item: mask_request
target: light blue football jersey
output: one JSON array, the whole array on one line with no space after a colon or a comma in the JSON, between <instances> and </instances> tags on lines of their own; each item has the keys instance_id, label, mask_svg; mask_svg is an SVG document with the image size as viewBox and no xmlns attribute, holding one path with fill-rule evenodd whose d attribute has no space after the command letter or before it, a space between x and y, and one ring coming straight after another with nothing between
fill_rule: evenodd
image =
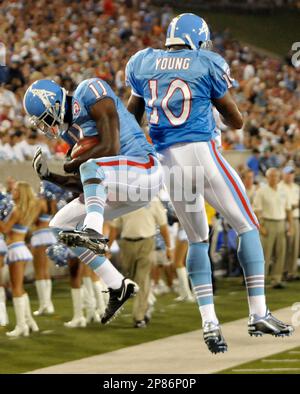
<instances>
[{"instance_id":1,"label":"light blue football jersey","mask_svg":"<svg viewBox=\"0 0 300 394\"><path fill-rule=\"evenodd\" d=\"M126 82L132 89L132 94L143 97L145 101L145 107L150 129L150 135L157 151L159 151L177 143L201 141L207 141L214 138L216 126L212 110L212 99L223 97L230 87L237 84L230 76L229 66L221 56L214 52L206 50L191 50L185 49L174 51L167 51L148 48L136 53L129 61L126 68Z\"/></svg>"},{"instance_id":2,"label":"light blue football jersey","mask_svg":"<svg viewBox=\"0 0 300 394\"><path fill-rule=\"evenodd\" d=\"M98 78L94 78L83 81L79 84L72 97L72 112L73 118L72 123L67 131L63 132L61 136L71 147L81 138L99 135L95 122L90 115L90 108L98 101L106 97L111 98L114 102L119 116L120 128L120 150L119 155L132 156L136 157L139 156L144 157L150 154L155 154L154 149L148 142L142 130L131 113L126 108L121 100L115 94L108 84L104 81Z\"/></svg>"}]
</instances>

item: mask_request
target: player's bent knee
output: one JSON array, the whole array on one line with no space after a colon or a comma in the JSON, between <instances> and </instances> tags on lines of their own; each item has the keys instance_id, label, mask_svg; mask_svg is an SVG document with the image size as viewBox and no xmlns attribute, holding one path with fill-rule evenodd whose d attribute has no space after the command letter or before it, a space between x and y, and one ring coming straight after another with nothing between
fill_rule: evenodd
<instances>
[{"instance_id":1,"label":"player's bent knee","mask_svg":"<svg viewBox=\"0 0 300 394\"><path fill-rule=\"evenodd\" d=\"M56 216L54 216L49 223L49 227L52 228L59 228L63 227L60 225L63 223L59 223L59 220L57 220Z\"/></svg>"},{"instance_id":2,"label":"player's bent knee","mask_svg":"<svg viewBox=\"0 0 300 394\"><path fill-rule=\"evenodd\" d=\"M197 243L207 242L207 240L209 236L209 231L207 230L202 233L198 231L186 231L188 241L190 244Z\"/></svg>"},{"instance_id":3,"label":"player's bent knee","mask_svg":"<svg viewBox=\"0 0 300 394\"><path fill-rule=\"evenodd\" d=\"M89 179L96 178L101 180L104 179L104 172L102 168L98 165L96 160L94 159L89 159L89 160L81 164L79 168L82 183L87 182Z\"/></svg>"}]
</instances>

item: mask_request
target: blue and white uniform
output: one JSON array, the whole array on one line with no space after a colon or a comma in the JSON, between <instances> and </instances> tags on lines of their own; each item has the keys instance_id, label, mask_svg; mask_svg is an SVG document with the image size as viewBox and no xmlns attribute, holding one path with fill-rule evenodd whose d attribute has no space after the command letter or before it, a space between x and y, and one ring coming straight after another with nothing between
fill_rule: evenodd
<instances>
[{"instance_id":1,"label":"blue and white uniform","mask_svg":"<svg viewBox=\"0 0 300 394\"><path fill-rule=\"evenodd\" d=\"M0 256L2 256L6 255L7 251L7 246L5 242L4 237L1 233L0 236Z\"/></svg>"},{"instance_id":2,"label":"blue and white uniform","mask_svg":"<svg viewBox=\"0 0 300 394\"><path fill-rule=\"evenodd\" d=\"M45 246L49 246L53 245L57 243L57 240L54 234L52 229L48 227L49 228L42 228L37 230L32 233L31 240L31 246L34 247ZM38 219L41 222L46 223L50 223L52 216L47 214L41 214Z\"/></svg>"},{"instance_id":3,"label":"blue and white uniform","mask_svg":"<svg viewBox=\"0 0 300 394\"><path fill-rule=\"evenodd\" d=\"M248 292L250 309L251 313L257 313L261 316L265 314L264 281L264 258L258 231L258 221L253 211L240 178L218 150L218 132L213 114L214 100L222 98L235 83L230 76L229 68L225 60L218 54L198 47L197 33L203 30L187 25L189 18L193 21L196 17L189 14L182 14L171 22L168 32L166 45L190 45L194 50L184 49L171 51L157 50L150 48L138 52L129 61L126 68L126 80L132 91L132 95L143 97L152 140L156 149L159 153L165 176L166 186L180 222L186 232L189 243L189 250L187 258L187 267L197 301L200 307L203 322L212 320L216 325L217 321L213 306L213 292L210 261L208 253L208 243L209 229L204 203L204 199L221 214L239 235L238 257L243 268ZM189 34L194 34L195 39L191 42ZM255 296L259 296L259 302L255 301Z\"/></svg>"},{"instance_id":4,"label":"blue and white uniform","mask_svg":"<svg viewBox=\"0 0 300 394\"><path fill-rule=\"evenodd\" d=\"M51 227L56 227L66 229L76 228L85 219L84 225L93 229L93 225L89 223L89 214L94 217L99 225L98 232L102 232L103 215L106 221L129 212L145 205L158 193L162 185L162 171L154 149L147 141L144 134L133 115L129 113L122 102L114 93L107 83L98 78L93 78L82 82L74 92L72 103L73 122L67 131L60 136L71 146L84 137L99 135L95 121L90 117L90 108L100 100L107 98L113 99L119 116L120 150L118 156L90 159L80 167L81 180L83 184L88 179L97 178L102 180L101 185L90 185L84 189L85 201L85 206L77 198L68 204L57 213L50 223Z\"/></svg>"},{"instance_id":5,"label":"blue and white uniform","mask_svg":"<svg viewBox=\"0 0 300 394\"><path fill-rule=\"evenodd\" d=\"M8 245L8 251L6 256L6 260L7 264L15 263L20 261L24 261L28 262L33 260L33 257L25 242L23 241L18 241L20 242L15 242ZM12 232L20 234L26 234L28 231L28 227L23 225L15 224L12 228Z\"/></svg>"},{"instance_id":6,"label":"blue and white uniform","mask_svg":"<svg viewBox=\"0 0 300 394\"><path fill-rule=\"evenodd\" d=\"M128 156L144 158L148 158L149 153L155 157L155 151L152 146L148 143L140 127L131 113L129 113L120 98L116 96L114 92L106 82L98 78L94 78L83 81L79 84L72 97L72 113L73 117L72 122L68 130L61 135L71 147L80 139L86 137L97 136L98 132L95 121L90 117L90 108L100 100L104 98L109 98L113 100L119 116L120 126L120 156Z\"/></svg>"},{"instance_id":7,"label":"blue and white uniform","mask_svg":"<svg viewBox=\"0 0 300 394\"><path fill-rule=\"evenodd\" d=\"M228 64L220 55L208 50L192 50L184 49L173 51L156 50L148 47L134 55L127 64L126 73L127 83L131 86L133 95L143 97L150 130L150 135L156 149L160 154L161 162L166 170L166 180L168 184L168 169L177 167L182 169L182 174L196 192L193 200L187 201L183 198L179 202L174 193L181 189L184 196L182 181L175 177L168 189L177 214L186 232L190 242L200 242L208 239L208 226L204 206L204 199L226 218L230 224L239 234L257 228L258 224L245 192L243 185L238 175L222 156L217 148L218 144L215 140L219 135L213 113L213 100L222 98L231 86L236 85L235 81L231 78ZM188 168L199 168L198 173L188 174ZM192 210L186 209L187 203L194 206Z\"/></svg>"},{"instance_id":8,"label":"blue and white uniform","mask_svg":"<svg viewBox=\"0 0 300 394\"><path fill-rule=\"evenodd\" d=\"M134 55L127 64L126 73L127 84L132 87L132 94L144 98L145 102L145 108L149 123L151 137L157 151L160 151L177 143L208 141L212 139L216 128L216 124L213 115L212 99L223 97L227 90L236 83L230 76L229 67L225 60L219 55L213 52L205 50L192 51L184 49L175 51L166 51L147 48Z\"/></svg>"}]
</instances>

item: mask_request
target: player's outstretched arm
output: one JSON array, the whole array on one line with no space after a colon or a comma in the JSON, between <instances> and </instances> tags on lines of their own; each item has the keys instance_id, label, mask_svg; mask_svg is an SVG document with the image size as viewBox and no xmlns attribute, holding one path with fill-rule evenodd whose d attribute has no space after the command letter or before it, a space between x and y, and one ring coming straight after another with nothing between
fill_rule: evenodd
<instances>
[{"instance_id":1,"label":"player's outstretched arm","mask_svg":"<svg viewBox=\"0 0 300 394\"><path fill-rule=\"evenodd\" d=\"M73 160L69 161L64 164L64 169L67 173L76 172L82 163L92 158L97 158L115 156L119 154L120 147L119 128L119 118L114 101L110 97L105 97L90 107L90 116L95 121L100 140L100 142L92 148Z\"/></svg>"},{"instance_id":2,"label":"player's outstretched arm","mask_svg":"<svg viewBox=\"0 0 300 394\"><path fill-rule=\"evenodd\" d=\"M62 175L51 172L50 172L47 178L48 181L53 183L61 187L66 190L76 193L82 193L83 189L79 174L73 175Z\"/></svg>"},{"instance_id":3,"label":"player's outstretched arm","mask_svg":"<svg viewBox=\"0 0 300 394\"><path fill-rule=\"evenodd\" d=\"M135 117L137 121L141 126L142 122L142 121L145 110L145 103L143 98L141 97L136 96L132 94L131 93L127 106L128 111L132 113Z\"/></svg>"},{"instance_id":4,"label":"player's outstretched arm","mask_svg":"<svg viewBox=\"0 0 300 394\"><path fill-rule=\"evenodd\" d=\"M222 119L223 123L230 127L234 129L238 129L242 128L243 124L243 119L242 115L239 110L230 93L228 91L222 98L214 99L212 101L217 110L219 111L223 118Z\"/></svg>"},{"instance_id":5,"label":"player's outstretched arm","mask_svg":"<svg viewBox=\"0 0 300 394\"><path fill-rule=\"evenodd\" d=\"M65 189L69 190L73 192L80 193L83 191L82 186L79 174L75 175L62 175L51 172L48 167L46 155L42 151L41 147L38 147L35 153L32 161L32 165L36 173L41 180L46 180L51 182Z\"/></svg>"}]
</instances>

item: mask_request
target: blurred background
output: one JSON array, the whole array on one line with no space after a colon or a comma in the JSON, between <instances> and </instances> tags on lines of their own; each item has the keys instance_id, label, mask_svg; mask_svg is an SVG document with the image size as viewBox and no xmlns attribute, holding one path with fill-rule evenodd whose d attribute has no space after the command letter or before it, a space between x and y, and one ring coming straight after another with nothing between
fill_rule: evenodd
<instances>
[{"instance_id":1,"label":"blurred background","mask_svg":"<svg viewBox=\"0 0 300 394\"><path fill-rule=\"evenodd\" d=\"M164 48L166 29L172 17L181 12L194 12L206 19L211 29L214 49L226 59L230 66L232 75L240 84L232 93L245 119L243 130L233 130L220 123L223 153L241 176L254 209L263 217L264 186L275 183L289 202L282 210L286 213L279 219L273 211L274 221L281 220L281 229L271 227L276 233L275 242L266 236L263 243L272 269L276 268L276 281L268 281L271 303L278 307L290 305L299 289L299 194L300 170L300 67L292 61L294 43L300 41L299 19L300 15L300 0L224 0L212 1L192 0L146 1L132 0L97 0L75 1L70 0L36 1L0 0L0 42L6 50L6 67L0 67L0 106L0 188L4 196L9 196L16 181L28 181L37 193L41 186L31 167L31 160L37 147L41 145L54 169L60 170L62 159L68 148L66 142L48 139L31 128L22 106L23 96L28 86L37 79L45 78L54 79L71 93L80 82L91 77L98 77L108 82L125 103L130 93L125 85L124 70L129 57L144 47ZM131 306L111 331L92 323L86 328L86 332L66 331L63 322L75 313L69 294L69 275L72 289L86 286L86 299L81 308L100 310L96 287L89 287L88 281L95 282L90 272L78 273L79 262L75 273L70 270L70 256L63 259L63 267L52 257L47 264L48 273L54 280L53 302L55 307L54 317L42 317L38 322L42 333L49 331L47 344L39 337L31 343L31 350L19 342L8 343L5 335L0 332L0 345L7 355L0 360L0 372L24 371L118 348L194 329L199 326L199 320L187 279L182 275L187 247L186 237L178 222L165 194L159 200L161 217L156 223L154 253L149 261L151 285L149 291L149 322L142 323L150 329L131 338ZM225 322L246 314L246 301L242 307L239 301L245 297L241 273L236 256L236 236L220 215L207 205L211 229L211 254L218 305L223 307ZM122 269L122 242L117 242L122 234L122 223L107 223L107 234L117 238L112 247L112 261ZM24 277L34 307L39 308L40 299L33 282L38 280L35 266L29 263ZM9 278L3 257L2 284L5 289L11 326L14 320L12 309ZM69 198L51 190L36 197L55 202L52 214ZM168 256L160 234L162 226L166 226L172 240L174 257ZM290 211L293 218L295 231L292 235L286 232ZM12 349L21 352L19 364L15 364ZM65 354L57 353L58 345L70 349ZM225 300L223 296L235 291L236 297ZM42 346L49 346L47 356L41 354ZM91 333L100 335L101 347ZM78 340L87 346L71 347ZM266 172L271 168L274 176L266 177ZM35 360L30 356L30 351L39 354ZM32 247L29 236L27 242ZM140 220L137 212L136 221Z\"/></svg>"}]
</instances>

